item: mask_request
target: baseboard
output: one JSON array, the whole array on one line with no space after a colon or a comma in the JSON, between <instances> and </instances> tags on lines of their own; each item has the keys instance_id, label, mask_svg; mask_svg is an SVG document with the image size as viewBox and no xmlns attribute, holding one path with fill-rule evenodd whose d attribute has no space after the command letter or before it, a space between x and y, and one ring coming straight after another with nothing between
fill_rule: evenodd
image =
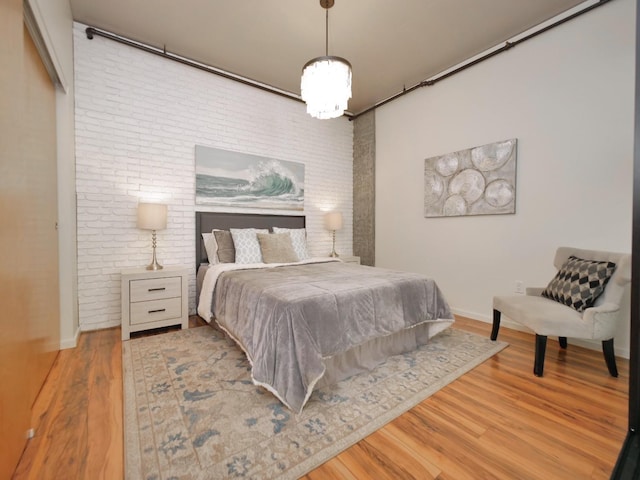
<instances>
[{"instance_id":1,"label":"baseboard","mask_svg":"<svg viewBox=\"0 0 640 480\"><path fill-rule=\"evenodd\" d=\"M96 323L86 324L80 324L80 331L89 331L105 329L122 326L119 320L117 321L109 321Z\"/></svg>"},{"instance_id":2,"label":"baseboard","mask_svg":"<svg viewBox=\"0 0 640 480\"><path fill-rule=\"evenodd\" d=\"M451 310L454 315L459 315L474 320L476 320L491 324L493 323L492 317L452 307ZM570 345L571 344L597 351L602 351L602 343L599 341L576 339L571 339ZM534 334L531 330L519 324L508 319L503 316L501 320L501 326L515 330ZM616 356L627 359L630 359L630 350L627 348L622 348L616 345L614 345Z\"/></svg>"},{"instance_id":3,"label":"baseboard","mask_svg":"<svg viewBox=\"0 0 640 480\"><path fill-rule=\"evenodd\" d=\"M492 323L491 317L486 315L482 315L475 312L472 312L456 308L450 307L451 312L455 315L458 315L467 318L481 321L485 323Z\"/></svg>"},{"instance_id":4,"label":"baseboard","mask_svg":"<svg viewBox=\"0 0 640 480\"><path fill-rule=\"evenodd\" d=\"M493 321L492 317L485 315L478 314L473 312L454 308L450 308L453 314L474 320L481 321L492 325ZM519 331L526 332L533 334L531 330L515 322L510 321L508 318L503 317L501 320L501 325L508 328Z\"/></svg>"},{"instance_id":5,"label":"baseboard","mask_svg":"<svg viewBox=\"0 0 640 480\"><path fill-rule=\"evenodd\" d=\"M76 328L75 334L71 338L61 339L60 342L60 350L68 349L76 347L78 343L78 339L80 334L80 328Z\"/></svg>"}]
</instances>

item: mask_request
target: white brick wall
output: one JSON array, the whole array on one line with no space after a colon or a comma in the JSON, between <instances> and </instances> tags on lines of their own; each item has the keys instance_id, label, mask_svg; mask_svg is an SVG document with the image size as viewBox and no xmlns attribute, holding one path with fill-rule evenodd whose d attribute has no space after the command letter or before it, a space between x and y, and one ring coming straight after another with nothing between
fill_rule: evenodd
<instances>
[{"instance_id":1,"label":"white brick wall","mask_svg":"<svg viewBox=\"0 0 640 480\"><path fill-rule=\"evenodd\" d=\"M304 104L272 94L99 37L89 41L84 34L85 25L75 23L74 30L76 101L76 161L79 317L82 331L120 325L120 272L122 268L147 265L151 259L151 234L136 228L136 207L139 200L156 200L169 204L168 229L158 232L158 260L164 265L181 264L194 268L195 258L195 159L195 144L305 163L305 211L310 251L315 255L326 255L331 249L331 234L323 228L323 212L331 208L343 211L345 227L337 234L336 249L344 255L352 253L352 124L345 118L325 121L313 119L306 114ZM195 272L193 268L190 281L190 311L195 312ZM273 210L253 210L259 213L284 213Z\"/></svg>"}]
</instances>

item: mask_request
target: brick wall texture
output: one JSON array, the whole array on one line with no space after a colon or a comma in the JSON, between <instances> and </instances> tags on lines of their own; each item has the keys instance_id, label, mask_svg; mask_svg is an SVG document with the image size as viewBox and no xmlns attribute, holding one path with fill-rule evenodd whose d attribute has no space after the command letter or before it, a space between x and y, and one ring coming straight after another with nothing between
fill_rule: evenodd
<instances>
[{"instance_id":1,"label":"brick wall texture","mask_svg":"<svg viewBox=\"0 0 640 480\"><path fill-rule=\"evenodd\" d=\"M331 235L323 226L323 212L336 209L344 214L344 228L336 234L336 249L343 255L352 254L352 176L353 124L346 119L316 120L306 114L304 104L245 85L100 37L88 41L82 24L74 24L75 90L78 286L80 326L82 331L119 325L121 320L120 269L147 265L151 259L151 233L136 228L136 206L139 201L156 201L168 204L168 228L157 232L157 253L159 262L165 265L179 264L191 267L189 291L190 312L195 312L195 145L201 145L296 162L305 163L305 207L309 247L311 255L324 256L331 252ZM288 213L271 210L253 210L252 213ZM217 211L241 211L232 207Z\"/></svg>"}]
</instances>

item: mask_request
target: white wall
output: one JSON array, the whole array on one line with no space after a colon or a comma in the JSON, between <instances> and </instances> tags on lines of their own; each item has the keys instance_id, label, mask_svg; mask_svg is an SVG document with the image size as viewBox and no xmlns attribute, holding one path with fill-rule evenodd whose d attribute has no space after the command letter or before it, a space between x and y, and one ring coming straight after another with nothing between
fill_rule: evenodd
<instances>
[{"instance_id":1,"label":"white wall","mask_svg":"<svg viewBox=\"0 0 640 480\"><path fill-rule=\"evenodd\" d=\"M56 111L58 182L58 224L59 258L60 312L60 348L75 347L79 330L77 292L76 229L75 161L73 44L73 20L68 0L30 0L30 5L48 51L62 84L56 87Z\"/></svg>"},{"instance_id":2,"label":"white wall","mask_svg":"<svg viewBox=\"0 0 640 480\"><path fill-rule=\"evenodd\" d=\"M311 255L327 255L331 250L331 235L322 225L322 212L333 208L343 212L346 226L337 235L337 250L345 254L352 253L352 124L345 118L320 121L307 116L304 104L225 79L97 36L92 41L85 38L84 25L76 24L74 28L76 88L76 137L78 212L78 260L80 325L82 330L120 325L120 269L147 265L151 259L150 232L138 230L135 225L136 207L139 200L160 200L169 204L168 229L158 232L158 259L163 265L183 264L192 268L190 287L190 311L195 312L195 249L194 160L195 144L305 163L305 210ZM255 210L264 213L283 213L270 210Z\"/></svg>"},{"instance_id":3,"label":"white wall","mask_svg":"<svg viewBox=\"0 0 640 480\"><path fill-rule=\"evenodd\" d=\"M493 295L513 293L515 280L523 280L526 286L545 286L555 273L552 263L555 248L560 245L631 252L632 167L635 39L635 1L616 0L448 79L397 99L376 111L376 265L423 272L435 278L457 314L490 321ZM423 174L425 158L510 138L518 138L516 215L423 218L424 181ZM628 314L616 337L617 353L628 356Z\"/></svg>"}]
</instances>

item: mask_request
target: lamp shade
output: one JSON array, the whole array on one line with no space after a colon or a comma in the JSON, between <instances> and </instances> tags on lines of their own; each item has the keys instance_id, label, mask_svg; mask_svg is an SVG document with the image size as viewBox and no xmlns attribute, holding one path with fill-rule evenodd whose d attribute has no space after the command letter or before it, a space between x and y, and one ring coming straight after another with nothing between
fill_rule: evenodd
<instances>
[{"instance_id":1,"label":"lamp shade","mask_svg":"<svg viewBox=\"0 0 640 480\"><path fill-rule=\"evenodd\" d=\"M137 227L141 229L152 230L161 230L166 228L167 220L167 205L154 203L139 203L137 211Z\"/></svg>"},{"instance_id":2,"label":"lamp shade","mask_svg":"<svg viewBox=\"0 0 640 480\"><path fill-rule=\"evenodd\" d=\"M324 215L324 221L326 229L335 231L336 230L340 230L343 226L343 220L341 212L330 212Z\"/></svg>"},{"instance_id":3,"label":"lamp shade","mask_svg":"<svg viewBox=\"0 0 640 480\"><path fill-rule=\"evenodd\" d=\"M311 60L304 66L301 81L301 96L307 105L307 113L318 119L329 119L341 116L347 108L348 102L352 95L351 88L352 73L350 63L342 58L334 56L325 56Z\"/></svg>"}]
</instances>

